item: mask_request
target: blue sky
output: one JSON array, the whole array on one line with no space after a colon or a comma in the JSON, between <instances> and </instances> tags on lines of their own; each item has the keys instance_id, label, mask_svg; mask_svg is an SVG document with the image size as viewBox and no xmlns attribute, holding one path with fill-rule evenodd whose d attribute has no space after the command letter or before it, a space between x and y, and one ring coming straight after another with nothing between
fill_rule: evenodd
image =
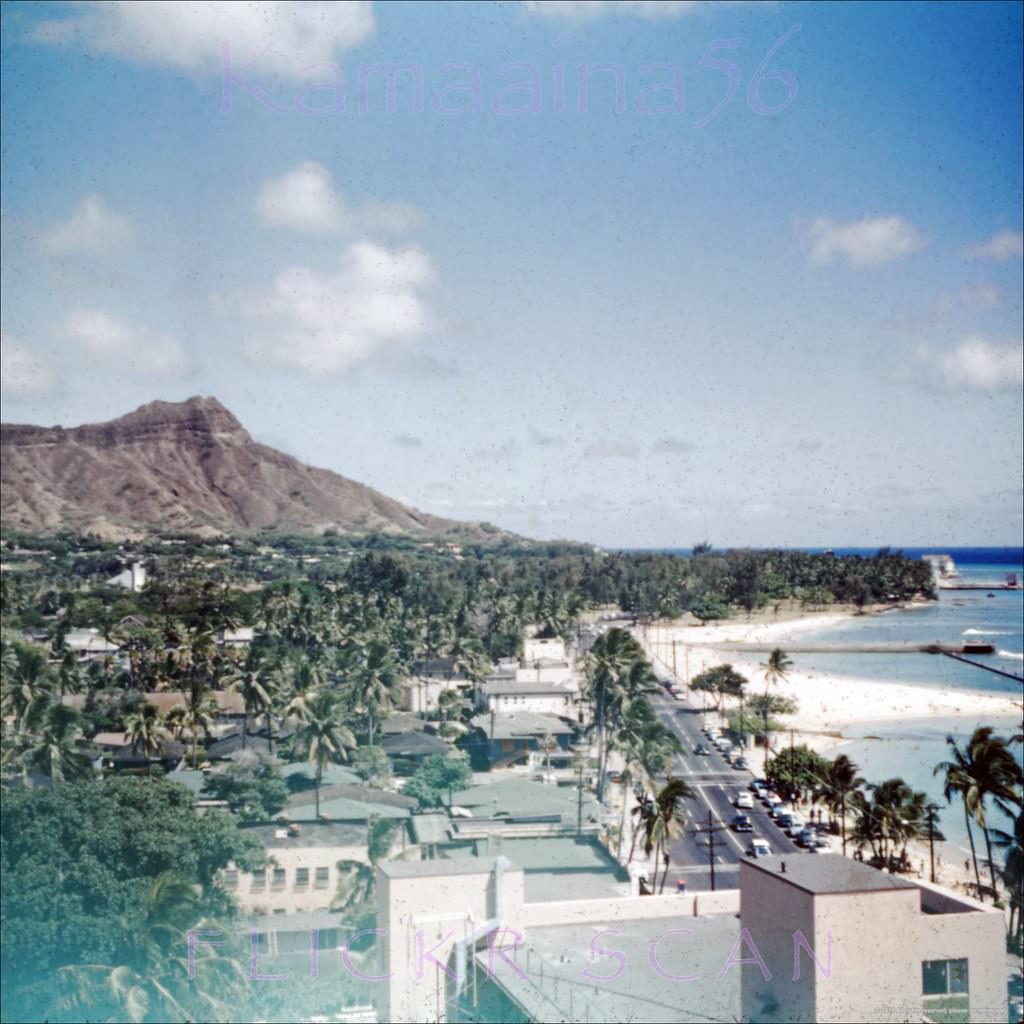
<instances>
[{"instance_id":1,"label":"blue sky","mask_svg":"<svg viewBox=\"0 0 1024 1024\"><path fill-rule=\"evenodd\" d=\"M1022 527L1022 6L1014 4L665 3L3 4L3 419L72 425L114 417L150 400L214 394L260 439L440 515L490 521L525 534L627 546L686 546L705 537L720 545L1020 544ZM380 64L401 64L390 112Z\"/></svg>"}]
</instances>

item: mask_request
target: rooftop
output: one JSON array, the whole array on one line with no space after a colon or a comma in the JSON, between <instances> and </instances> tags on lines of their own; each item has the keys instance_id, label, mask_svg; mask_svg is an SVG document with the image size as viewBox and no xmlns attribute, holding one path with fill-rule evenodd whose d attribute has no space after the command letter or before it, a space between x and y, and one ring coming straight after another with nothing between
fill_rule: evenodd
<instances>
[{"instance_id":1,"label":"rooftop","mask_svg":"<svg viewBox=\"0 0 1024 1024\"><path fill-rule=\"evenodd\" d=\"M574 729L557 716L526 711L517 711L478 715L472 719L472 725L497 740L530 737L542 737L548 734L553 736L574 734Z\"/></svg>"},{"instance_id":2,"label":"rooftop","mask_svg":"<svg viewBox=\"0 0 1024 1024\"><path fill-rule=\"evenodd\" d=\"M882 891L917 888L913 883L904 878L886 873L861 862L837 855L815 855L801 853L792 855L742 860L743 868L768 874L806 892L816 895Z\"/></svg>"},{"instance_id":3,"label":"rooftop","mask_svg":"<svg viewBox=\"0 0 1024 1024\"><path fill-rule=\"evenodd\" d=\"M304 823L296 834L292 834L286 825L273 824L267 825L243 826L243 832L257 839L267 848L283 848L287 849L353 846L364 846L367 841L367 830L364 826L330 823Z\"/></svg>"},{"instance_id":4,"label":"rooftop","mask_svg":"<svg viewBox=\"0 0 1024 1024\"><path fill-rule=\"evenodd\" d=\"M489 957L489 949L482 949L476 956L481 972L490 967L497 981L531 1021L729 1021L741 1019L740 972L757 968L737 967L720 976L739 933L739 923L734 915L714 914L703 917L688 916L678 923L673 919L643 918L530 928L525 941L514 952L508 947L504 956ZM680 981L666 980L666 975L676 975ZM657 960L651 964L652 943ZM673 932L681 926L691 933Z\"/></svg>"},{"instance_id":5,"label":"rooftop","mask_svg":"<svg viewBox=\"0 0 1024 1024\"><path fill-rule=\"evenodd\" d=\"M482 860L476 858L453 860L403 861L396 860L379 863L378 868L386 877L398 879L407 878L490 874L496 863L501 862L505 870L519 870L506 857Z\"/></svg>"}]
</instances>

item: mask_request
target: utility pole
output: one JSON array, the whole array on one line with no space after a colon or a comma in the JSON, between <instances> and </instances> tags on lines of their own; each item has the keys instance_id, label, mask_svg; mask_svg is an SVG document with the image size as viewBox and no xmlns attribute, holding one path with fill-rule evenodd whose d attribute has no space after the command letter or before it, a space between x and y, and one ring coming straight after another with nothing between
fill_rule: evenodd
<instances>
[{"instance_id":1,"label":"utility pole","mask_svg":"<svg viewBox=\"0 0 1024 1024\"><path fill-rule=\"evenodd\" d=\"M672 666L673 682L677 684L678 680L676 657L676 646L677 642L674 638L672 641Z\"/></svg>"},{"instance_id":2,"label":"utility pole","mask_svg":"<svg viewBox=\"0 0 1024 1024\"><path fill-rule=\"evenodd\" d=\"M744 692L741 686L740 691L740 720L739 724L740 740L740 746L745 755L746 748L745 739L744 697Z\"/></svg>"},{"instance_id":3,"label":"utility pole","mask_svg":"<svg viewBox=\"0 0 1024 1024\"><path fill-rule=\"evenodd\" d=\"M936 814L938 807L933 803L929 803L926 808L927 813L928 835L930 858L930 882L936 883L935 858L935 850L934 846L936 838L942 839L941 834L936 835L935 824Z\"/></svg>"},{"instance_id":4,"label":"utility pole","mask_svg":"<svg viewBox=\"0 0 1024 1024\"><path fill-rule=\"evenodd\" d=\"M724 829L725 825L715 825L712 812L709 807L708 813L706 829L698 828L694 830L694 835L699 837L706 832L708 839L707 845L709 860L711 891L715 891L716 887L715 864L715 849L716 845L715 838L716 833Z\"/></svg>"},{"instance_id":5,"label":"utility pole","mask_svg":"<svg viewBox=\"0 0 1024 1024\"><path fill-rule=\"evenodd\" d=\"M583 782L583 764L581 759L578 765L578 786L577 829L577 838L581 837L582 825Z\"/></svg>"}]
</instances>

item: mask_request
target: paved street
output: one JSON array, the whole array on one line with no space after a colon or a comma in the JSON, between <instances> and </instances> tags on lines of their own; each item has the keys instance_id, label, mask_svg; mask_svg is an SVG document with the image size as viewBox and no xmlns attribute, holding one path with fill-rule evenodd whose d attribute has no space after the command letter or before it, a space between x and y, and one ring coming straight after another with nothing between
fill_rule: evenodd
<instances>
[{"instance_id":1,"label":"paved street","mask_svg":"<svg viewBox=\"0 0 1024 1024\"><path fill-rule=\"evenodd\" d=\"M757 800L753 809L744 811L752 820L754 832L737 834L729 826L737 811L731 801L738 791L746 789L754 775L748 770L737 771L728 765L722 754L711 746L701 732L704 714L701 706L688 700L678 701L661 691L652 697L652 703L659 717L679 735L685 752L674 761L671 773L684 777L698 793L697 799L687 802L687 833L672 845L672 864L665 890L675 889L677 878L685 878L688 890L697 891L711 889L711 873L706 835L695 834L695 826L706 828L709 808L716 826L727 826L715 832L715 889L738 887L738 864L752 838L761 838L767 841L773 853L799 852L799 847L777 827ZM708 756L697 756L692 752L701 742L712 751ZM760 767L760 753L751 751L756 767Z\"/></svg>"}]
</instances>

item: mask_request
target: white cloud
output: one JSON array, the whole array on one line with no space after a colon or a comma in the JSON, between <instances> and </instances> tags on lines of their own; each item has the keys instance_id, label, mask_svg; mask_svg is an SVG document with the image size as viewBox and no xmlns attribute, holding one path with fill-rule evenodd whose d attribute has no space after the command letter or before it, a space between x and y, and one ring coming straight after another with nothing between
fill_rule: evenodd
<instances>
[{"instance_id":1,"label":"white cloud","mask_svg":"<svg viewBox=\"0 0 1024 1024\"><path fill-rule=\"evenodd\" d=\"M679 17L692 12L705 5L699 0L523 0L525 6L531 13L568 20L586 20L605 14L622 14L635 15L652 20Z\"/></svg>"},{"instance_id":2,"label":"white cloud","mask_svg":"<svg viewBox=\"0 0 1024 1024\"><path fill-rule=\"evenodd\" d=\"M952 350L938 351L927 345L920 346L916 353L918 362L925 365L946 388L953 390L993 391L1004 390L1020 390L1024 384L1024 344L996 344L981 335L967 336Z\"/></svg>"},{"instance_id":3,"label":"white cloud","mask_svg":"<svg viewBox=\"0 0 1024 1024\"><path fill-rule=\"evenodd\" d=\"M365 240L348 246L339 271L324 273L299 265L280 272L266 291L242 299L241 314L262 324L259 333L247 337L244 348L252 359L297 368L314 375L344 373L386 351L392 345L414 341L435 327L435 317L420 293L435 280L430 257L418 249L390 250Z\"/></svg>"},{"instance_id":4,"label":"white cloud","mask_svg":"<svg viewBox=\"0 0 1024 1024\"><path fill-rule=\"evenodd\" d=\"M926 243L919 231L901 216L886 216L842 223L838 223L824 217L815 219L803 237L812 259L819 263L831 263L837 256L845 259L853 267L874 266L904 257L922 248Z\"/></svg>"},{"instance_id":5,"label":"white cloud","mask_svg":"<svg viewBox=\"0 0 1024 1024\"><path fill-rule=\"evenodd\" d=\"M334 190L330 174L324 166L314 161L306 161L279 177L265 181L256 202L257 212L266 224L284 226L311 232L331 232L340 227L345 215L344 202Z\"/></svg>"},{"instance_id":6,"label":"white cloud","mask_svg":"<svg viewBox=\"0 0 1024 1024\"><path fill-rule=\"evenodd\" d=\"M10 398L25 398L42 396L53 392L59 387L59 381L57 376L40 355L21 344L8 334L1 334L0 339L0 390Z\"/></svg>"},{"instance_id":7,"label":"white cloud","mask_svg":"<svg viewBox=\"0 0 1024 1024\"><path fill-rule=\"evenodd\" d=\"M1017 232L1009 230L1001 230L984 243L968 247L965 254L972 259L986 259L998 262L1004 262L1012 258L1019 258L1024 257L1024 232Z\"/></svg>"},{"instance_id":8,"label":"white cloud","mask_svg":"<svg viewBox=\"0 0 1024 1024\"><path fill-rule=\"evenodd\" d=\"M312 233L328 234L347 228L351 230L366 230L403 231L420 224L420 214L414 207L400 203L370 203L358 208L348 208L341 194L335 189L332 177L327 168L315 161L305 161L278 177L265 181L256 200L256 212L266 224Z\"/></svg>"},{"instance_id":9,"label":"white cloud","mask_svg":"<svg viewBox=\"0 0 1024 1024\"><path fill-rule=\"evenodd\" d=\"M78 308L69 312L61 323L54 328L54 334L75 344L86 359L141 376L166 377L185 377L193 370L192 356L175 338L137 323L116 318L100 310Z\"/></svg>"},{"instance_id":10,"label":"white cloud","mask_svg":"<svg viewBox=\"0 0 1024 1024\"><path fill-rule=\"evenodd\" d=\"M109 209L98 195L85 195L66 221L61 222L42 234L40 243L51 252L62 254L90 251L108 251L121 247L130 242L133 236L133 229L130 219Z\"/></svg>"},{"instance_id":11,"label":"white cloud","mask_svg":"<svg viewBox=\"0 0 1024 1024\"><path fill-rule=\"evenodd\" d=\"M34 36L43 42L76 45L141 64L150 63L196 72L221 74L224 66L224 46L230 47L231 68L239 72L251 62L256 62L246 75L272 71L292 80L302 80L311 64L331 64L339 53L365 42L375 26L370 0L353 0L344 4L327 2L224 2L220 0L153 0L143 3L134 2L97 2L78 6L75 16L41 23Z\"/></svg>"}]
</instances>

